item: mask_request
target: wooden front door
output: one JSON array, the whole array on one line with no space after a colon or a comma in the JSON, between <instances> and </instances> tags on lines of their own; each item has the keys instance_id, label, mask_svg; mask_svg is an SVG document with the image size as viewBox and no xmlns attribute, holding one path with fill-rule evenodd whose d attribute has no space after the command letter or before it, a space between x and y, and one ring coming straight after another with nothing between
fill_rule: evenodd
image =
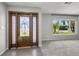
<instances>
[{"instance_id":1,"label":"wooden front door","mask_svg":"<svg viewBox=\"0 0 79 59\"><path fill-rule=\"evenodd\" d=\"M31 15L24 14L20 14L18 15L17 26L16 24L17 28L17 46L19 47L32 46L33 42L33 28L32 24L33 24Z\"/></svg>"},{"instance_id":2,"label":"wooden front door","mask_svg":"<svg viewBox=\"0 0 79 59\"><path fill-rule=\"evenodd\" d=\"M38 46L38 14L36 13L29 13L15 12L9 12L9 32L8 30L9 34L9 49L15 47L17 48L20 47L35 46Z\"/></svg>"}]
</instances>

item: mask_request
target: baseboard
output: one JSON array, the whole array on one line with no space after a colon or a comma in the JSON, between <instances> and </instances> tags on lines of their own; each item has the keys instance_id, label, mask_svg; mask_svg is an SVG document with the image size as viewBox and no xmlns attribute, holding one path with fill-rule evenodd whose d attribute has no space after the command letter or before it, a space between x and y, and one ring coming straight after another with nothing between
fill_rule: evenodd
<instances>
[{"instance_id":1,"label":"baseboard","mask_svg":"<svg viewBox=\"0 0 79 59\"><path fill-rule=\"evenodd\" d=\"M0 56L6 51L9 49L8 48L4 49L4 50L0 52Z\"/></svg>"},{"instance_id":2,"label":"baseboard","mask_svg":"<svg viewBox=\"0 0 79 59\"><path fill-rule=\"evenodd\" d=\"M53 40L57 40L55 39L44 39L41 41L46 41Z\"/></svg>"},{"instance_id":3,"label":"baseboard","mask_svg":"<svg viewBox=\"0 0 79 59\"><path fill-rule=\"evenodd\" d=\"M46 39L42 40L42 42L47 41L62 41L65 40L63 41L72 40L79 40L79 39L47 39L45 40Z\"/></svg>"}]
</instances>

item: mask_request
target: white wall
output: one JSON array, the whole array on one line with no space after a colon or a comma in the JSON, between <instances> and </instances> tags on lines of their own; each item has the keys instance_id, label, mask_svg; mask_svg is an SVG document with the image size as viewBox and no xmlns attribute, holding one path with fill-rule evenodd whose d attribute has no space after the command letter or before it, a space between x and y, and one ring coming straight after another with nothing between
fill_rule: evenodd
<instances>
[{"instance_id":1,"label":"white wall","mask_svg":"<svg viewBox=\"0 0 79 59\"><path fill-rule=\"evenodd\" d=\"M19 6L9 6L7 7L7 12L9 11L18 11L18 12L36 12L39 13L39 45L40 47L43 45L41 43L42 41L41 41L41 9L38 8L27 8L27 7L19 7ZM8 40L8 31L7 31L7 40ZM7 18L7 23L8 23L8 18ZM8 25L7 25L7 30L8 30ZM7 47L8 47L8 43L7 43ZM7 16L7 17L9 17ZM7 13L8 14L8 13Z\"/></svg>"},{"instance_id":2,"label":"white wall","mask_svg":"<svg viewBox=\"0 0 79 59\"><path fill-rule=\"evenodd\" d=\"M43 41L46 40L55 40L66 39L64 40L69 39L78 39L79 37L79 29L78 31L79 28L78 23L79 25L79 20L78 16L65 16L53 15L43 14L42 17L42 37ZM52 30L52 26L51 23L52 25L52 20L54 20L55 19L61 19L59 20L63 19L74 20L76 20L76 34L72 35L56 35L52 34L53 28Z\"/></svg>"},{"instance_id":3,"label":"white wall","mask_svg":"<svg viewBox=\"0 0 79 59\"><path fill-rule=\"evenodd\" d=\"M0 2L0 56L6 49L6 8L4 4Z\"/></svg>"}]
</instances>

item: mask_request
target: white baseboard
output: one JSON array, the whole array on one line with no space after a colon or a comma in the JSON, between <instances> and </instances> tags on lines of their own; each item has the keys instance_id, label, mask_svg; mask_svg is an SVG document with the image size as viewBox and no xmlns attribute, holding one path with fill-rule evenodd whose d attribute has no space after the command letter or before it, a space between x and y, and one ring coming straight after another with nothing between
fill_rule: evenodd
<instances>
[{"instance_id":1,"label":"white baseboard","mask_svg":"<svg viewBox=\"0 0 79 59\"><path fill-rule=\"evenodd\" d=\"M74 40L76 39L44 39L41 41L51 41L49 40L56 41L67 40ZM78 37L76 40L79 40Z\"/></svg>"},{"instance_id":2,"label":"white baseboard","mask_svg":"<svg viewBox=\"0 0 79 59\"><path fill-rule=\"evenodd\" d=\"M4 49L4 50L0 52L0 56L7 50L9 49L8 48Z\"/></svg>"},{"instance_id":3,"label":"white baseboard","mask_svg":"<svg viewBox=\"0 0 79 59\"><path fill-rule=\"evenodd\" d=\"M46 41L53 40L57 40L55 39L44 39L41 41Z\"/></svg>"}]
</instances>

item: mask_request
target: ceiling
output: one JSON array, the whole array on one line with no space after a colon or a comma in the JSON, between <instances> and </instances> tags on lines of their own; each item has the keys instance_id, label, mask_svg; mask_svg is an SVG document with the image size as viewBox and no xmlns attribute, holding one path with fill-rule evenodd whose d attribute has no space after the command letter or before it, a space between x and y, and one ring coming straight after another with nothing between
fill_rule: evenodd
<instances>
[{"instance_id":1,"label":"ceiling","mask_svg":"<svg viewBox=\"0 0 79 59\"><path fill-rule=\"evenodd\" d=\"M20 6L29 7L40 8L43 13L54 14L66 14L79 15L79 2L73 2L70 4L66 4L63 2L6 2L7 6L8 5Z\"/></svg>"}]
</instances>

